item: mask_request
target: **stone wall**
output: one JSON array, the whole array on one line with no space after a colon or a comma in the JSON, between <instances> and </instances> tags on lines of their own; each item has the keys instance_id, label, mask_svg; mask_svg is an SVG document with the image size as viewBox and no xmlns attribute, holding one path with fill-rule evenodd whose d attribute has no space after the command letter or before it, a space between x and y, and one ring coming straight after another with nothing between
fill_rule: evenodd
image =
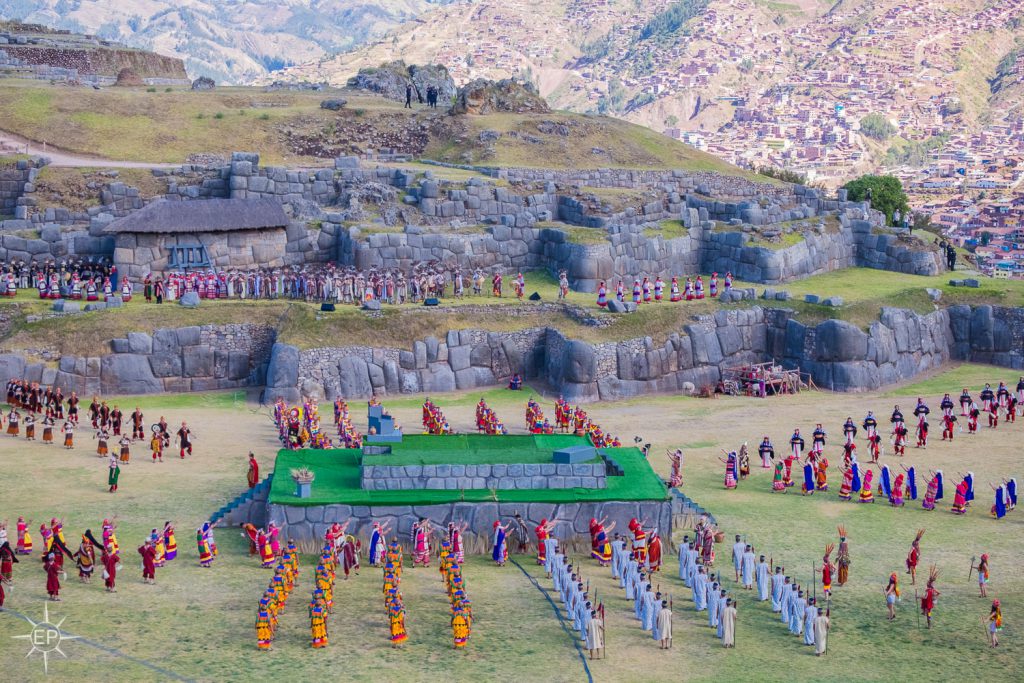
<instances>
[{"instance_id":1,"label":"stone wall","mask_svg":"<svg viewBox=\"0 0 1024 683\"><path fill-rule=\"evenodd\" d=\"M948 309L952 342L951 356L956 359L991 364L1024 371L1024 308L1018 308L984 305L973 307L958 304Z\"/></svg>"},{"instance_id":2,"label":"stone wall","mask_svg":"<svg viewBox=\"0 0 1024 683\"><path fill-rule=\"evenodd\" d=\"M38 370L32 364L24 369L34 377L38 371L43 383L61 387L65 392L76 391L80 396L201 391L262 385L265 381L267 364L276 333L272 327L248 324L233 324L155 330L152 335L143 332L129 333L126 338L111 340L111 354L94 357L63 356L56 371L39 364Z\"/></svg>"},{"instance_id":3,"label":"stone wall","mask_svg":"<svg viewBox=\"0 0 1024 683\"><path fill-rule=\"evenodd\" d=\"M19 201L25 192L26 185L32 183L39 170L24 160L18 162L14 168L0 168L0 214L15 216L16 207L20 206Z\"/></svg>"},{"instance_id":4,"label":"stone wall","mask_svg":"<svg viewBox=\"0 0 1024 683\"><path fill-rule=\"evenodd\" d=\"M275 522L282 530L283 536L302 542L320 541L332 522L350 521L349 532L362 539L365 547L368 542L374 522L387 523L398 538L408 538L413 523L426 517L437 526L445 527L449 522L468 523L466 539L470 553L474 547L489 552L493 521L508 519L519 513L530 529L545 519L556 524L554 535L563 542L590 542L589 519L605 519L624 530L631 518L644 519L668 538L672 519L672 504L670 500L633 502L617 501L598 503L460 503L408 506L356 506L342 504L304 507L268 504L267 520Z\"/></svg>"},{"instance_id":5,"label":"stone wall","mask_svg":"<svg viewBox=\"0 0 1024 683\"><path fill-rule=\"evenodd\" d=\"M757 307L722 311L699 318L658 344L649 337L597 344L569 339L553 328L535 328L515 333L489 333L478 330L451 331L444 342L435 338L412 342L410 350L357 347L322 348L304 351L278 344L272 354L268 393L295 400L301 394L328 398L452 391L504 385L513 371L546 383L569 400L583 402L624 399L649 393L690 391L719 382L726 367L770 361L806 372L820 388L838 391L861 391L909 379L954 358L995 363L1011 367L1024 364L1024 332L1008 328L1015 321L1024 324L1024 311L993 312L987 307L941 310L926 315L888 307L866 332L847 322L832 319L810 327L798 322L791 310Z\"/></svg>"},{"instance_id":6,"label":"stone wall","mask_svg":"<svg viewBox=\"0 0 1024 683\"><path fill-rule=\"evenodd\" d=\"M481 330L450 331L443 341L433 337L414 341L409 349L381 348L350 346L312 349L301 351L289 345L277 344L273 349L267 380L267 394L271 399L279 395L293 401L300 395L321 396L331 401L338 397L357 397L406 393L436 393L505 384L515 371L530 378L538 373L537 356L548 332L546 328L533 328L515 332L492 333Z\"/></svg>"},{"instance_id":7,"label":"stone wall","mask_svg":"<svg viewBox=\"0 0 1024 683\"><path fill-rule=\"evenodd\" d=\"M557 464L550 463L466 464L420 465L411 466L362 465L361 489L384 491L422 489L447 490L522 489L558 489L575 488L602 489L606 487L607 466L604 462L587 463Z\"/></svg>"}]
</instances>

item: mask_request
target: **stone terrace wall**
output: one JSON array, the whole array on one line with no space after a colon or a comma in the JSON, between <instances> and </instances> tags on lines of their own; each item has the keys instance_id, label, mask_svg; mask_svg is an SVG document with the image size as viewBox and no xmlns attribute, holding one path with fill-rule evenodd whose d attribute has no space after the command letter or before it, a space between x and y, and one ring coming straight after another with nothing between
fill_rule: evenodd
<instances>
[{"instance_id":1,"label":"stone terrace wall","mask_svg":"<svg viewBox=\"0 0 1024 683\"><path fill-rule=\"evenodd\" d=\"M432 338L413 342L411 350L346 347L302 351L283 344L275 345L268 382L268 393L294 399L301 395L364 397L374 394L429 393L502 385L513 371L546 383L571 401L586 402L627 398L657 392L679 392L717 383L726 367L773 360L789 368L800 367L821 388L839 391L867 390L906 380L955 358L992 362L1012 367L1024 365L1024 331L1009 332L1009 323L1024 322L1024 312L993 313L990 308L942 310L925 315L887 307L867 331L837 319L807 327L794 318L792 310L756 308L718 311L715 315L700 317L658 345L650 337L598 344L569 339L555 329L537 328L517 333L488 333L477 330L451 331L445 342ZM1002 314L1011 322L998 321Z\"/></svg>"},{"instance_id":2,"label":"stone terrace wall","mask_svg":"<svg viewBox=\"0 0 1024 683\"><path fill-rule=\"evenodd\" d=\"M423 489L446 490L525 489L606 488L606 463L600 462L566 464L544 463L520 463L469 465L457 464L404 466L364 465L362 469L361 486L364 490L404 490Z\"/></svg>"},{"instance_id":3,"label":"stone terrace wall","mask_svg":"<svg viewBox=\"0 0 1024 683\"><path fill-rule=\"evenodd\" d=\"M873 234L871 222L861 219L851 219L849 213L840 214L841 229L835 233L809 233L795 245L780 249L772 249L747 245L748 236L741 232L707 232L703 245L703 272L732 272L735 277L751 282L774 284L856 266L860 266L918 275L937 275L946 268L938 252L927 249L912 249L891 233Z\"/></svg>"},{"instance_id":4,"label":"stone terrace wall","mask_svg":"<svg viewBox=\"0 0 1024 683\"><path fill-rule=\"evenodd\" d=\"M50 382L67 392L75 391L81 396L100 394L147 394L165 392L184 392L236 388L263 384L271 348L277 333L271 327L248 324L227 325L155 330L152 335L143 332L131 333L125 338L111 340L111 354L99 357L63 356ZM49 378L51 369L46 367L44 382Z\"/></svg>"},{"instance_id":5,"label":"stone terrace wall","mask_svg":"<svg viewBox=\"0 0 1024 683\"><path fill-rule=\"evenodd\" d=\"M267 520L276 522L284 535L299 542L316 541L322 539L329 526L335 521L350 520L349 532L362 539L366 545L374 522L387 523L399 538L408 537L413 523L424 517L443 528L450 522L468 522L467 539L469 547L489 548L494 520L510 518L519 513L528 527L538 526L543 518L556 523L556 536L563 542L590 542L589 520L605 518L624 530L632 518L643 519L664 532L671 529L672 513L671 500L636 502L616 501L600 503L461 503L415 506L354 506L341 504L303 507L268 504Z\"/></svg>"},{"instance_id":6,"label":"stone terrace wall","mask_svg":"<svg viewBox=\"0 0 1024 683\"><path fill-rule=\"evenodd\" d=\"M547 333L547 328L534 328L510 333L491 333L481 330L450 331L444 341L432 337L413 342L408 350L351 346L313 349L302 351L279 344L275 348L267 383L268 397L282 396L295 400L300 394L322 396L330 401L338 397L366 397L373 394L428 393L471 389L505 383L514 372L534 377L538 371L536 356Z\"/></svg>"}]
</instances>

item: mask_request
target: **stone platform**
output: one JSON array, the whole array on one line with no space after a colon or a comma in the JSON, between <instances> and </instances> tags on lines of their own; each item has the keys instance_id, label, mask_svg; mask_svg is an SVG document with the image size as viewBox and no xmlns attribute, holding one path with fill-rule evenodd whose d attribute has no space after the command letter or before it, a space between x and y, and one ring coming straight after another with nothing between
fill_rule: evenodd
<instances>
[{"instance_id":1,"label":"stone platform","mask_svg":"<svg viewBox=\"0 0 1024 683\"><path fill-rule=\"evenodd\" d=\"M381 491L425 489L432 490L497 489L550 489L577 488L602 489L606 487L607 465L603 462L593 463L556 464L552 463L462 464L393 466L381 465L368 465L363 467L361 483L363 489Z\"/></svg>"},{"instance_id":2,"label":"stone platform","mask_svg":"<svg viewBox=\"0 0 1024 683\"><path fill-rule=\"evenodd\" d=\"M420 518L427 519L444 528L449 522L468 523L466 535L470 546L486 547L493 529L493 522L499 520L506 524L518 512L531 530L543 520L555 521L554 535L562 542L590 543L589 524L591 518L605 518L619 529L626 529L630 518L645 519L664 539L671 536L673 505L671 499L645 501L594 501L554 504L548 503L471 503L457 502L441 504L408 506L366 506L337 504L302 507L270 503L267 509L267 520L275 522L282 530L283 536L301 543L322 540L327 529L334 522L351 521L349 531L365 541L371 535L373 522L388 523L398 539L408 539L413 523Z\"/></svg>"}]
</instances>

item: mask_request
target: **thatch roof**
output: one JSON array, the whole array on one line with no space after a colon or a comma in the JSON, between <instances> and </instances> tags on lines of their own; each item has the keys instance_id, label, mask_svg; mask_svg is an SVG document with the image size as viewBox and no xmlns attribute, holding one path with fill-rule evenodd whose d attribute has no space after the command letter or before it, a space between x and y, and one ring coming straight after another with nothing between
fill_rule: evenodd
<instances>
[{"instance_id":1,"label":"thatch roof","mask_svg":"<svg viewBox=\"0 0 1024 683\"><path fill-rule=\"evenodd\" d=\"M169 234L231 231L287 227L289 220L280 202L269 198L247 199L234 199L216 198L203 200L177 201L163 199L152 202L141 209L110 223L104 230L108 233L156 233Z\"/></svg>"}]
</instances>

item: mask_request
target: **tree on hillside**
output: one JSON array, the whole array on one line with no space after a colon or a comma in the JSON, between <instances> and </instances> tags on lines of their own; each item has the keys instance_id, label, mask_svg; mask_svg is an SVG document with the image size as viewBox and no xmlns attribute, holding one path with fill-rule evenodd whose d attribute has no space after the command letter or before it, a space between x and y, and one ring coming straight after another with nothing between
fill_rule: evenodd
<instances>
[{"instance_id":1,"label":"tree on hillside","mask_svg":"<svg viewBox=\"0 0 1024 683\"><path fill-rule=\"evenodd\" d=\"M852 201L858 202L867 200L870 192L870 202L872 208L883 213L887 221L891 220L896 210L904 214L909 211L908 198L903 189L901 181L893 176L866 175L844 185L848 193L848 198Z\"/></svg>"},{"instance_id":2,"label":"tree on hillside","mask_svg":"<svg viewBox=\"0 0 1024 683\"><path fill-rule=\"evenodd\" d=\"M873 113L867 115L860 120L860 129L862 133L876 140L884 141L891 137L897 132L895 127L882 115L877 113Z\"/></svg>"}]
</instances>

